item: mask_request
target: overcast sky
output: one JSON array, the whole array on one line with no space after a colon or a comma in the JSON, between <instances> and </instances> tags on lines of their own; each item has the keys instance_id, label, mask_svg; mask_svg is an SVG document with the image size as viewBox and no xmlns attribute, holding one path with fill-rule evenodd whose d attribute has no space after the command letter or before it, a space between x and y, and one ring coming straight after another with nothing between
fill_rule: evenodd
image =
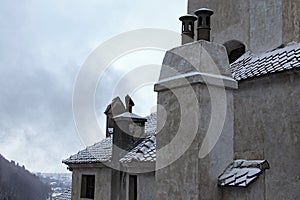
<instances>
[{"instance_id":1,"label":"overcast sky","mask_svg":"<svg viewBox=\"0 0 300 200\"><path fill-rule=\"evenodd\" d=\"M53 0L45 1L41 0L0 0L0 138L0 153L10 160L14 160L34 172L66 172L66 166L61 164L61 160L85 147L79 138L75 128L72 112L72 99L73 85L80 68L91 52L102 43L112 37L127 31L142 28L162 28L179 32L181 27L178 17L186 12L187 0L172 1L168 0ZM127 67L130 62L130 58L116 61L115 66ZM161 62L163 54L152 51L153 62ZM148 97L136 94L134 99L136 104ZM149 59L144 59L145 63L139 61L139 65L149 64ZM113 70L111 77L117 76L118 71ZM103 110L98 110L100 122ZM149 98L153 105L153 95L149 95ZM99 105L95 107L101 109L106 105ZM147 108L149 112L153 108Z\"/></svg>"}]
</instances>

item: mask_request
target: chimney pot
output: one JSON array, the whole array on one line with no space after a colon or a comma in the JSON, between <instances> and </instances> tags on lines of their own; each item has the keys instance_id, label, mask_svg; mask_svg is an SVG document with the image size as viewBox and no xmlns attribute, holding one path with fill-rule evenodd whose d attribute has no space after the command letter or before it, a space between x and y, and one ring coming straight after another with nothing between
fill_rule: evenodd
<instances>
[{"instance_id":1,"label":"chimney pot","mask_svg":"<svg viewBox=\"0 0 300 200\"><path fill-rule=\"evenodd\" d=\"M213 16L213 10L206 8L200 8L194 12L197 17L198 17L197 30L197 40L205 40L210 41L210 33L211 29L210 22L211 21L210 18L212 14Z\"/></svg>"},{"instance_id":2,"label":"chimney pot","mask_svg":"<svg viewBox=\"0 0 300 200\"><path fill-rule=\"evenodd\" d=\"M178 19L181 21L182 21L182 44L184 44L189 43L194 41L194 26L195 22L197 19L198 18L194 15L187 14L187 15L182 16Z\"/></svg>"}]
</instances>

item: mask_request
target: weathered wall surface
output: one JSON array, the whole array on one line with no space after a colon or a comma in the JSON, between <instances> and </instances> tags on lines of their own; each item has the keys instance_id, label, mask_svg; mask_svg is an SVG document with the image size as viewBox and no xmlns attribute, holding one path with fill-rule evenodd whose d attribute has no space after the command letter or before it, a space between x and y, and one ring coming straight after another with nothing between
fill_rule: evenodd
<instances>
[{"instance_id":1,"label":"weathered wall surface","mask_svg":"<svg viewBox=\"0 0 300 200\"><path fill-rule=\"evenodd\" d=\"M284 0L283 3L283 29L286 33L290 33L284 35L283 42L286 43L292 41L300 41L300 10L300 0Z\"/></svg>"},{"instance_id":2,"label":"weathered wall surface","mask_svg":"<svg viewBox=\"0 0 300 200\"><path fill-rule=\"evenodd\" d=\"M149 173L141 174L138 175L138 199L143 200L154 200L156 196L156 188L155 177L155 173L153 172Z\"/></svg>"},{"instance_id":3,"label":"weathered wall surface","mask_svg":"<svg viewBox=\"0 0 300 200\"><path fill-rule=\"evenodd\" d=\"M214 14L211 18L211 29L212 27L211 37L212 41L221 43L225 43L227 41L233 40L237 40L243 42L249 49L250 45L249 36L250 30L249 7L249 0L242 0L244 1L236 0L225 0L227 1L219 0L189 0L188 5L188 13L193 14L195 10L196 10L202 7L207 7L214 10Z\"/></svg>"},{"instance_id":4,"label":"weathered wall surface","mask_svg":"<svg viewBox=\"0 0 300 200\"><path fill-rule=\"evenodd\" d=\"M166 199L178 200L181 199L214 200L221 199L221 189L217 185L217 178L223 171L233 160L233 99L232 90L228 88L223 96L221 95L224 90L220 87L210 85L208 88L204 82L198 81L190 85L183 85L165 90L158 90L158 103L161 107L158 108L158 129L162 129L157 135L157 168L165 164L171 164L166 167L161 169L156 172L157 189L157 199L161 200ZM229 66L224 47L218 44L201 41L175 48L166 54L160 76L160 81L169 80L173 77L177 78L167 66L174 69L181 74L196 72L205 72L205 74L214 74L218 71L222 75L230 77ZM211 93L213 90L217 96L218 106L224 103L226 111L224 127L220 137L214 135L209 142L213 143L213 137L219 139L211 152L204 158L199 158L199 152L211 121L212 101ZM222 117L217 118L216 124L222 124ZM165 151L158 151L169 144ZM180 150L185 150L183 154L179 154ZM173 159L176 160L172 163L167 163ZM221 113L216 113L217 116L222 116ZM176 79L171 81L175 85ZM184 61L180 56L187 59ZM216 65L217 70L212 67ZM193 77L193 81L198 77ZM163 120L165 115L167 120ZM187 149L182 149L185 145ZM196 123L196 129L193 128ZM217 133L216 129L213 133ZM190 65L193 64L194 68Z\"/></svg>"},{"instance_id":5,"label":"weathered wall surface","mask_svg":"<svg viewBox=\"0 0 300 200\"><path fill-rule=\"evenodd\" d=\"M81 186L81 181L82 175L95 175L95 200L110 200L111 196L110 197L111 189L111 169L107 168L93 167L94 168L88 167L90 168L74 168L72 174L72 200L82 200L82 198L80 198Z\"/></svg>"},{"instance_id":6,"label":"weathered wall surface","mask_svg":"<svg viewBox=\"0 0 300 200\"><path fill-rule=\"evenodd\" d=\"M248 159L267 159L270 165L270 169L265 171L266 195L266 200L279 200L283 199L290 200L299 198L300 170L300 106L299 102L300 96L300 70L294 70L273 74L266 76L240 82L239 86L239 90L235 91L234 97L235 119L235 131L234 144L235 158Z\"/></svg>"},{"instance_id":7,"label":"weathered wall surface","mask_svg":"<svg viewBox=\"0 0 300 200\"><path fill-rule=\"evenodd\" d=\"M261 53L292 41L300 41L300 28L299 23L300 11L299 13L300 0L233 0L189 0L188 9L188 13L193 13L197 8L206 7L213 9L215 13L212 17L212 41L223 43L232 40L238 40L245 44L247 49L252 51L255 53Z\"/></svg>"}]
</instances>

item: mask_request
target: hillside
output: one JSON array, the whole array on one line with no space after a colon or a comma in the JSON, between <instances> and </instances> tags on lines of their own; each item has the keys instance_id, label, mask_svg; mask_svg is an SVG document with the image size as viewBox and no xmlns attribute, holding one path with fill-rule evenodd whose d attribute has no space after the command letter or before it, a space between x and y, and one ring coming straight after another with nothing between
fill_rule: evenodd
<instances>
[{"instance_id":1,"label":"hillside","mask_svg":"<svg viewBox=\"0 0 300 200\"><path fill-rule=\"evenodd\" d=\"M51 192L50 186L41 182L39 178L35 175L26 170L24 166L20 166L13 161L10 162L7 160L0 154L0 200L46 200Z\"/></svg>"}]
</instances>

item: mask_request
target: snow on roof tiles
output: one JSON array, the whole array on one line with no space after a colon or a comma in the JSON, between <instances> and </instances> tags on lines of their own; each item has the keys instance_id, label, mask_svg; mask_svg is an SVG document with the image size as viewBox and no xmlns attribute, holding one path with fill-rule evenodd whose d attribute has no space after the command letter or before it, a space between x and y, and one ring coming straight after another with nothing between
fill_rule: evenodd
<instances>
[{"instance_id":1,"label":"snow on roof tiles","mask_svg":"<svg viewBox=\"0 0 300 200\"><path fill-rule=\"evenodd\" d=\"M157 113L155 113L157 112L153 113L146 117L147 121L145 124L145 133L148 135L154 135L156 133L157 127Z\"/></svg>"},{"instance_id":2,"label":"snow on roof tiles","mask_svg":"<svg viewBox=\"0 0 300 200\"><path fill-rule=\"evenodd\" d=\"M108 162L111 160L112 152L112 137L109 137L102 140L102 141L95 144L86 148L86 149L80 151L76 154L71 156L63 161L63 163L68 164L80 164L99 163ZM154 135L156 131L156 113L153 113L145 118L149 121L145 121L145 133L147 136L152 135ZM153 153L154 152L152 152L151 157L154 158ZM153 151L153 147L152 147L151 151Z\"/></svg>"},{"instance_id":3,"label":"snow on roof tiles","mask_svg":"<svg viewBox=\"0 0 300 200\"><path fill-rule=\"evenodd\" d=\"M242 187L246 187L256 179L257 179L262 172L266 169L269 169L269 165L267 161L265 160L236 160L228 166L225 170L218 178L218 185L221 186L231 186Z\"/></svg>"},{"instance_id":4,"label":"snow on roof tiles","mask_svg":"<svg viewBox=\"0 0 300 200\"><path fill-rule=\"evenodd\" d=\"M146 119L142 117L133 113L127 112L125 112L115 117L113 118L115 119L122 118L126 118L141 119Z\"/></svg>"},{"instance_id":5,"label":"snow on roof tiles","mask_svg":"<svg viewBox=\"0 0 300 200\"><path fill-rule=\"evenodd\" d=\"M151 136L152 135L148 136L143 140L120 160L120 162L124 164L131 163L132 161L147 162L155 162L156 160L156 136L153 135Z\"/></svg>"},{"instance_id":6,"label":"snow on roof tiles","mask_svg":"<svg viewBox=\"0 0 300 200\"><path fill-rule=\"evenodd\" d=\"M102 141L95 144L86 148L86 149L80 151L76 154L71 156L67 159L63 160L63 163L68 164L87 163L94 163L105 162L110 161L112 153L112 137L109 137L102 140Z\"/></svg>"},{"instance_id":7,"label":"snow on roof tiles","mask_svg":"<svg viewBox=\"0 0 300 200\"><path fill-rule=\"evenodd\" d=\"M60 195L57 196L52 199L55 200L71 200L71 190L70 189L66 191Z\"/></svg>"},{"instance_id":8,"label":"snow on roof tiles","mask_svg":"<svg viewBox=\"0 0 300 200\"><path fill-rule=\"evenodd\" d=\"M287 47L277 49L266 53L259 56L253 54L249 52L246 53L241 57L233 63L231 65L231 69L233 78L237 81L250 78L272 73L286 70L296 68L300 68L300 43L295 43L285 46Z\"/></svg>"}]
</instances>

